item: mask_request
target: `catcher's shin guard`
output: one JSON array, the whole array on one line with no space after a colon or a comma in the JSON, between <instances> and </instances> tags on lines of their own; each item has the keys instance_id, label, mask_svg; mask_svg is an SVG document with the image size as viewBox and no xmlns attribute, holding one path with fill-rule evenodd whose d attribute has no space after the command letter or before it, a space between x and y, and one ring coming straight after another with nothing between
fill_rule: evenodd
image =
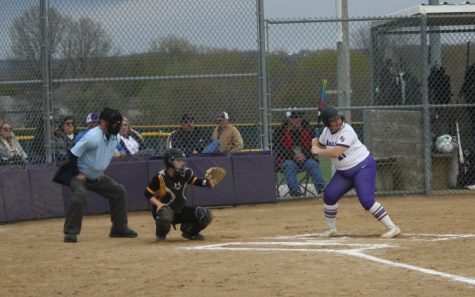
<instances>
[{"instance_id":1,"label":"catcher's shin guard","mask_svg":"<svg viewBox=\"0 0 475 297\"><path fill-rule=\"evenodd\" d=\"M180 229L183 233L187 234L192 235L199 233L200 231L204 229L212 222L213 218L213 216L211 210L207 208L203 207L197 207L195 211L195 217L197 221L192 223L185 223L181 224Z\"/></svg>"},{"instance_id":2,"label":"catcher's shin guard","mask_svg":"<svg viewBox=\"0 0 475 297\"><path fill-rule=\"evenodd\" d=\"M174 212L172 208L168 206L162 206L157 213L155 218L156 220L156 235L161 237L165 237L169 232L174 218Z\"/></svg>"}]
</instances>

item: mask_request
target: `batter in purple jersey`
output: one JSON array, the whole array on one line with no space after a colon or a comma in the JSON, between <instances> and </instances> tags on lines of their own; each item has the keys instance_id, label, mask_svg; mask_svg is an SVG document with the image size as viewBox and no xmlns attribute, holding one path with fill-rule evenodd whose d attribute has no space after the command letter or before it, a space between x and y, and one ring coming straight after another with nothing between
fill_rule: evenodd
<instances>
[{"instance_id":1,"label":"batter in purple jersey","mask_svg":"<svg viewBox=\"0 0 475 297\"><path fill-rule=\"evenodd\" d=\"M336 172L327 186L324 193L324 212L326 220L326 227L323 233L318 234L321 237L330 237L337 234L335 221L338 209L338 202L341 197L353 188L355 189L361 205L385 226L386 230L381 236L383 238L392 238L400 234L400 229L392 221L384 208L380 203L375 201L376 165L375 161L368 150L365 145L361 143L352 127L344 121L343 113L334 107L327 107L322 112L322 120L326 127L324 129L320 137L312 139L312 153L316 155L325 156L331 158L332 164L336 170Z\"/></svg>"}]
</instances>

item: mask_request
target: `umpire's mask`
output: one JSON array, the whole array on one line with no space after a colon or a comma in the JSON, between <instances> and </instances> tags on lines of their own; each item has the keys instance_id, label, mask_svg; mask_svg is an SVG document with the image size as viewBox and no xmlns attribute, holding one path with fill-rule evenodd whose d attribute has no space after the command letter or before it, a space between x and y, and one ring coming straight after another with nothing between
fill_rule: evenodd
<instances>
[{"instance_id":1,"label":"umpire's mask","mask_svg":"<svg viewBox=\"0 0 475 297\"><path fill-rule=\"evenodd\" d=\"M106 108L101 112L100 119L107 121L107 129L109 134L112 135L117 135L121 129L122 123L123 118L121 114L118 110L107 108Z\"/></svg>"}]
</instances>

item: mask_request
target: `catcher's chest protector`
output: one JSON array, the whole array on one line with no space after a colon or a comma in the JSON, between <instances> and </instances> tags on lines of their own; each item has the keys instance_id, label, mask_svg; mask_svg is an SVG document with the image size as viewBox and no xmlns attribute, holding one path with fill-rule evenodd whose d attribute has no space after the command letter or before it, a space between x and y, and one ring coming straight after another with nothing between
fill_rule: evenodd
<instances>
[{"instance_id":1,"label":"catcher's chest protector","mask_svg":"<svg viewBox=\"0 0 475 297\"><path fill-rule=\"evenodd\" d=\"M186 186L192 177L193 173L191 169L187 168L184 175L182 175L171 177L163 171L160 172L161 180L161 184L163 180L163 184L159 186L164 188L165 194L161 199L161 202L169 204L177 213L181 211L185 205L185 199L186 201L185 192Z\"/></svg>"}]
</instances>

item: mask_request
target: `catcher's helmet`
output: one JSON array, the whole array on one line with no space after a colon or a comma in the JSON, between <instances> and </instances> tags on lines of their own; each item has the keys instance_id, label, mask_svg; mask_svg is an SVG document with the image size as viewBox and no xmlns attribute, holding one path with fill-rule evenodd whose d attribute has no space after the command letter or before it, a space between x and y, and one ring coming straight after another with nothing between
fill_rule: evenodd
<instances>
[{"instance_id":1,"label":"catcher's helmet","mask_svg":"<svg viewBox=\"0 0 475 297\"><path fill-rule=\"evenodd\" d=\"M330 126L329 122L332 120L334 120L339 117L343 118L342 119L342 121L344 121L344 117L343 113L336 108L332 106L330 106L325 108L324 108L321 114L321 118L325 126L329 127Z\"/></svg>"},{"instance_id":2,"label":"catcher's helmet","mask_svg":"<svg viewBox=\"0 0 475 297\"><path fill-rule=\"evenodd\" d=\"M182 160L186 159L186 155L185 154L182 150L175 148L170 148L172 149L167 149L164 153L164 161L166 169L171 168L178 170L174 167L173 162L175 160L182 159Z\"/></svg>"}]
</instances>

